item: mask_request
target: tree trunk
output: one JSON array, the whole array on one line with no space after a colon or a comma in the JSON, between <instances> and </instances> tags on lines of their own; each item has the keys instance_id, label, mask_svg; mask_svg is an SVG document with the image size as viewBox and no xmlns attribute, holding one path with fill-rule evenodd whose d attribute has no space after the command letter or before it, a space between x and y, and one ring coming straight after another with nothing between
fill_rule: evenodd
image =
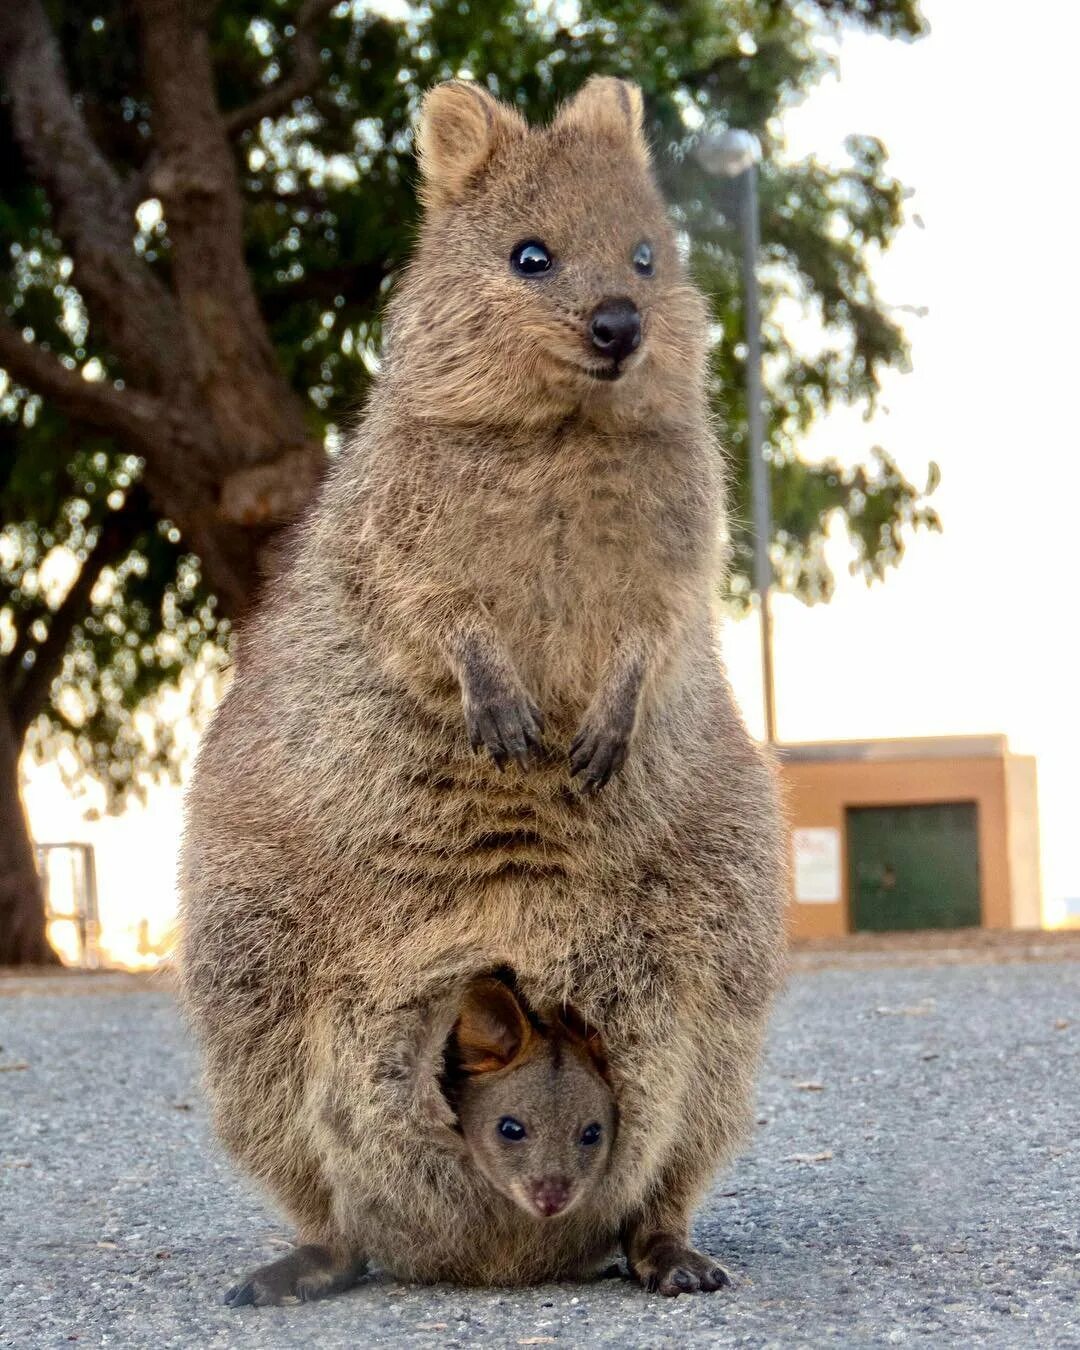
<instances>
[{"instance_id":1,"label":"tree trunk","mask_svg":"<svg viewBox=\"0 0 1080 1350\"><path fill-rule=\"evenodd\" d=\"M0 704L0 965L55 964L59 959L47 940L44 897L36 869L33 846L20 796L18 771L19 747L6 706Z\"/></svg>"},{"instance_id":2,"label":"tree trunk","mask_svg":"<svg viewBox=\"0 0 1080 1350\"><path fill-rule=\"evenodd\" d=\"M55 226L74 262L73 280L86 304L95 343L103 340L126 387L100 380L93 388L11 324L0 321L0 352L5 370L71 417L113 431L122 445L145 460L143 481L160 513L176 525L201 561L204 576L230 617L242 616L259 573L258 557L265 535L299 515L317 486L325 461L321 440L310 433L303 401L281 372L244 257L243 208L235 157L217 101L214 73L205 21L211 7L184 0L139 0L143 71L147 78L155 147L141 191L161 197L170 240L169 283L157 276L134 251L133 188L97 148L71 86L43 0L0 0L0 83L10 107L13 130L29 168L50 201ZM312 76L309 28L331 8L329 0L308 0L298 18L304 80Z\"/></svg>"}]
</instances>

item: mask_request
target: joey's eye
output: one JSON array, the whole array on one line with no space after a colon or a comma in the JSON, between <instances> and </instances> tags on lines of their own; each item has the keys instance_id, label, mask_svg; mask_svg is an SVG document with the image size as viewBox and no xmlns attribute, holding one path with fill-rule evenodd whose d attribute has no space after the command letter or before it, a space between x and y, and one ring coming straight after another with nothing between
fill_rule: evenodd
<instances>
[{"instance_id":1,"label":"joey's eye","mask_svg":"<svg viewBox=\"0 0 1080 1350\"><path fill-rule=\"evenodd\" d=\"M535 277L547 273L553 265L553 259L549 250L542 242L535 240L525 240L514 246L510 256L511 267L522 276Z\"/></svg>"},{"instance_id":2,"label":"joey's eye","mask_svg":"<svg viewBox=\"0 0 1080 1350\"><path fill-rule=\"evenodd\" d=\"M652 246L646 241L641 241L634 250L632 256L632 261L636 271L643 276L652 276L654 272L654 258Z\"/></svg>"},{"instance_id":3,"label":"joey's eye","mask_svg":"<svg viewBox=\"0 0 1080 1350\"><path fill-rule=\"evenodd\" d=\"M497 1129L502 1138L511 1142L519 1142L526 1137L527 1132L524 1126L516 1119L508 1116L500 1119Z\"/></svg>"},{"instance_id":4,"label":"joey's eye","mask_svg":"<svg viewBox=\"0 0 1080 1350\"><path fill-rule=\"evenodd\" d=\"M585 1127L580 1137L580 1143L585 1146L592 1146L598 1143L601 1137L602 1131L602 1127L600 1123L594 1122Z\"/></svg>"}]
</instances>

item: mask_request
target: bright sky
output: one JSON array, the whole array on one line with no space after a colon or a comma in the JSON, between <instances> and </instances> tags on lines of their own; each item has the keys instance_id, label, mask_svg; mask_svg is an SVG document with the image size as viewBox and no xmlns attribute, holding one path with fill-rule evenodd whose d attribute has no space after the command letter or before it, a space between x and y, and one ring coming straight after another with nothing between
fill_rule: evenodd
<instances>
[{"instance_id":1,"label":"bright sky","mask_svg":"<svg viewBox=\"0 0 1080 1350\"><path fill-rule=\"evenodd\" d=\"M945 534L913 538L901 569L872 590L842 574L834 603L809 609L783 598L775 606L778 725L785 740L1005 732L1014 750L1038 756L1046 918L1059 918L1063 896L1080 897L1080 850L1076 845L1080 720L1076 717L1077 607L1065 584L1077 556L1073 537L1080 494L1080 443L1064 394L1074 386L1080 274L1063 200L1075 157L1073 83L1080 40L1080 8L1054 0L1029 0L1021 26L1006 0L925 0L932 36L914 45L849 35L841 48L841 71L789 117L791 152L836 157L853 130L878 134L889 148L893 173L916 190L908 208L926 227L908 226L875 272L885 299L927 309L926 318L905 318L913 349L913 372L888 379L881 413L868 426L857 413L835 413L818 427L805 451L854 460L881 442L917 482L932 457L944 474L936 499ZM149 917L151 938L160 937L171 920L179 796L168 790L122 820L87 824L48 772L38 771L27 794L38 839L86 838L97 846L102 916L117 955L132 956L138 918ZM731 625L726 643L733 679L752 728L761 723L756 624ZM844 574L843 543L832 554Z\"/></svg>"},{"instance_id":2,"label":"bright sky","mask_svg":"<svg viewBox=\"0 0 1080 1350\"><path fill-rule=\"evenodd\" d=\"M926 226L908 226L875 272L883 295L893 303L928 307L926 318L907 318L914 370L887 381L883 412L868 426L854 414L833 415L817 428L806 452L856 457L880 441L917 482L931 457L943 468L936 500L945 533L914 538L899 571L871 590L847 577L832 605L808 609L783 599L775 606L778 721L781 740L1005 731L1014 750L1038 756L1047 918L1056 918L1063 895L1080 896L1080 851L1076 843L1080 722L1077 716L1077 606L1065 582L1076 564L1075 530L1080 484L1076 422L1061 397L1076 381L1080 275L1070 226L1062 230L1064 177L1074 156L1074 56L1080 36L1080 9L1051 0L1031 0L1019 29L1005 0L927 0L931 36L913 46L853 35L842 44L841 77L822 86L788 121L792 152L833 156L850 130L873 131L888 145L892 171L916 191L908 207ZM728 636L729 660L749 717L757 716L756 634L743 624Z\"/></svg>"}]
</instances>

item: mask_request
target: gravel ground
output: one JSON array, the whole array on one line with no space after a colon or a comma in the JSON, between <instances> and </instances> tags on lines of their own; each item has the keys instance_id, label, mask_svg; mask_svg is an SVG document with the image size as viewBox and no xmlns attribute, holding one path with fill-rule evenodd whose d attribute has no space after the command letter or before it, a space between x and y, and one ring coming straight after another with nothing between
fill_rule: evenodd
<instances>
[{"instance_id":1,"label":"gravel ground","mask_svg":"<svg viewBox=\"0 0 1080 1350\"><path fill-rule=\"evenodd\" d=\"M1049 961L1035 964L802 970L778 1009L760 1093L759 1126L753 1148L716 1186L698 1216L696 1239L730 1266L735 1287L713 1295L662 1300L619 1280L514 1291L404 1287L379 1275L334 1302L277 1309L226 1309L220 1296L238 1274L284 1249L288 1230L218 1155L209 1137L192 1055L167 991L117 977L0 981L0 1346L298 1347L539 1345L588 1346L1080 1346L1080 963Z\"/></svg>"}]
</instances>

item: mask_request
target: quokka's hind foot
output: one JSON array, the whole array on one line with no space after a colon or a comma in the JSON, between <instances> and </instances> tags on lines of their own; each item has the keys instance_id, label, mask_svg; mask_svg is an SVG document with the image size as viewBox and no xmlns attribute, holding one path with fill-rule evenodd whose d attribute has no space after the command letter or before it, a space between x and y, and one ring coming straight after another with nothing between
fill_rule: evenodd
<instances>
[{"instance_id":1,"label":"quokka's hind foot","mask_svg":"<svg viewBox=\"0 0 1080 1350\"><path fill-rule=\"evenodd\" d=\"M229 1307L278 1305L292 1301L305 1302L328 1297L345 1291L353 1286L365 1272L368 1263L363 1256L334 1254L329 1248L317 1245L303 1245L292 1250L278 1259L259 1267L226 1293L224 1301Z\"/></svg>"},{"instance_id":2,"label":"quokka's hind foot","mask_svg":"<svg viewBox=\"0 0 1080 1350\"><path fill-rule=\"evenodd\" d=\"M697 1251L675 1236L657 1232L639 1246L630 1260L631 1272L647 1290L671 1297L684 1293L712 1292L729 1284L730 1276L712 1257Z\"/></svg>"}]
</instances>

